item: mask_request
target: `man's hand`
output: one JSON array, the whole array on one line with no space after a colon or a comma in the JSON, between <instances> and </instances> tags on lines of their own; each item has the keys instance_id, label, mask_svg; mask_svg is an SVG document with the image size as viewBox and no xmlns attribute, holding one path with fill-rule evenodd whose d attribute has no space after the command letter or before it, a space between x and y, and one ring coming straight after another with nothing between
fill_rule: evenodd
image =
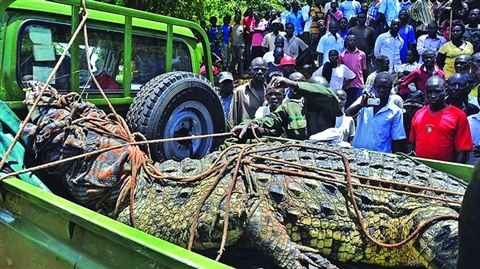
<instances>
[{"instance_id":1,"label":"man's hand","mask_svg":"<svg viewBox=\"0 0 480 269\"><path fill-rule=\"evenodd\" d=\"M274 77L270 83L271 86L275 88L285 88L289 87L292 89L297 90L298 88L298 83L292 80L282 77L276 76L278 77Z\"/></svg>"},{"instance_id":2,"label":"man's hand","mask_svg":"<svg viewBox=\"0 0 480 269\"><path fill-rule=\"evenodd\" d=\"M237 137L241 140L257 138L258 137L263 137L261 136L265 134L265 129L260 127L256 124L250 124L246 125L240 125L236 126L231 129L233 136Z\"/></svg>"},{"instance_id":3,"label":"man's hand","mask_svg":"<svg viewBox=\"0 0 480 269\"><path fill-rule=\"evenodd\" d=\"M375 96L369 92L364 92L362 95L361 103L360 103L362 107L367 107L372 106L368 104L368 99L371 98L375 98Z\"/></svg>"},{"instance_id":4,"label":"man's hand","mask_svg":"<svg viewBox=\"0 0 480 269\"><path fill-rule=\"evenodd\" d=\"M232 128L231 131L233 135L234 136L239 138L239 139L243 138L243 137L247 131L249 127L249 125L239 125Z\"/></svg>"}]
</instances>

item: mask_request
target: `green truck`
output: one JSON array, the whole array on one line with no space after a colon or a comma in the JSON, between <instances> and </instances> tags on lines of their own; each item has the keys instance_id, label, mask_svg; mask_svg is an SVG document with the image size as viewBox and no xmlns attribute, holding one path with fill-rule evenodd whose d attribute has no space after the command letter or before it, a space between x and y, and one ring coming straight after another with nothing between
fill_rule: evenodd
<instances>
[{"instance_id":1,"label":"green truck","mask_svg":"<svg viewBox=\"0 0 480 269\"><path fill-rule=\"evenodd\" d=\"M83 98L107 110L106 103L92 79L88 66L87 57L90 61L90 69L118 113L128 118L130 127L151 139L169 137L224 132L225 128L222 106L212 84L214 77L209 69L204 77L199 75L201 64L211 65L210 47L206 34L200 26L191 22L92 1L86 1L88 38L88 48L82 32L72 41L72 36L82 21L82 1L2 0L0 4L0 98L8 108L13 110L22 120L28 111L22 101L25 97L24 89L28 80L46 81L54 69L58 69L50 83L61 93L76 91L82 94ZM228 268L226 266L120 223L64 199L50 192L42 182L31 178L23 181L15 177L10 177L0 181L0 268ZM152 153L159 158L178 159L188 156L199 157L214 149L219 142L215 139L204 139L194 143L166 143L159 146L152 146ZM67 50L70 40L73 46ZM63 62L58 60L64 55Z\"/></svg>"},{"instance_id":2,"label":"green truck","mask_svg":"<svg viewBox=\"0 0 480 269\"><path fill-rule=\"evenodd\" d=\"M77 91L87 100L103 108L108 108L96 85L92 83L91 70L117 111L125 117L131 129L142 133L149 139L164 138L224 132L226 128L221 104L212 85L214 76L208 67L206 77L199 76L200 64L212 65L207 36L199 25L190 22L92 1L85 2L88 12L88 49L82 34L74 40L70 49L66 50L73 34L81 23L82 5L81 0L60 0L56 1L34 0L1 0L0 5L0 99L22 119L26 114L27 110L23 103L25 82L31 80L47 81L55 68L59 68L50 83L61 93ZM0 181L0 268L229 268L224 265L125 225L71 202L48 190L42 181L26 177L10 177ZM151 146L151 152L155 159L182 159L186 157L200 157L213 150L221 141L215 138L207 138L194 143L172 142ZM418 159L433 167L469 181L473 166ZM61 55L66 56L60 64Z\"/></svg>"}]
</instances>

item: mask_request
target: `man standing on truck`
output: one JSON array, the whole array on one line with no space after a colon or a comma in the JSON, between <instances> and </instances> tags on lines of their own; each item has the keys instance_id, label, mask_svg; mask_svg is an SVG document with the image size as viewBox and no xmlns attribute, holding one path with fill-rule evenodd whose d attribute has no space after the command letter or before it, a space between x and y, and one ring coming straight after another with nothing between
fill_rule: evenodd
<instances>
[{"instance_id":1,"label":"man standing on truck","mask_svg":"<svg viewBox=\"0 0 480 269\"><path fill-rule=\"evenodd\" d=\"M336 117L342 115L339 103L338 98L333 90L322 85L305 82L298 82L282 77L275 77L269 85L275 88L285 88L289 87L295 96L282 104L273 112L263 117L257 119L244 121L239 125L234 127L231 131L240 139L254 138L252 126L257 136L267 135L272 136L279 136L283 133L289 138L302 140L306 140L312 135L335 126Z\"/></svg>"}]
</instances>

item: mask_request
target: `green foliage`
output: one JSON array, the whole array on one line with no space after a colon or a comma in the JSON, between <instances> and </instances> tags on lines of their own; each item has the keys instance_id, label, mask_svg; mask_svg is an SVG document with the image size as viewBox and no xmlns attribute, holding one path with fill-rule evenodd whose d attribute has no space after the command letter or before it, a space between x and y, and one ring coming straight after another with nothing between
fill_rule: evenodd
<instances>
[{"instance_id":1,"label":"green foliage","mask_svg":"<svg viewBox=\"0 0 480 269\"><path fill-rule=\"evenodd\" d=\"M255 11L259 11L262 17L266 10L277 9L282 9L283 0L199 0L99 0L99 1L137 9L159 14L188 20L198 22L202 20L208 21L211 16L217 16L219 24L222 24L222 19L225 14L229 14L233 17L235 9L239 9L242 11L242 15L248 7L252 7Z\"/></svg>"}]
</instances>

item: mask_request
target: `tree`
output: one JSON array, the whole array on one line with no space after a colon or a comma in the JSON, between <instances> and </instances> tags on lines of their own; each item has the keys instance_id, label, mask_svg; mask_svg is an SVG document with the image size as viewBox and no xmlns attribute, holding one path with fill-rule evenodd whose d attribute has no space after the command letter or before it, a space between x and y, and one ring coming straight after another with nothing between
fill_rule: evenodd
<instances>
[{"instance_id":1,"label":"tree","mask_svg":"<svg viewBox=\"0 0 480 269\"><path fill-rule=\"evenodd\" d=\"M197 22L203 20L207 21L212 16L217 16L219 22L221 23L224 15L229 14L233 17L235 9L240 9L243 13L249 6L263 15L265 11L273 9L282 9L283 0L239 0L237 1L221 0L140 0L101 0L99 1L150 12L179 18Z\"/></svg>"}]
</instances>

